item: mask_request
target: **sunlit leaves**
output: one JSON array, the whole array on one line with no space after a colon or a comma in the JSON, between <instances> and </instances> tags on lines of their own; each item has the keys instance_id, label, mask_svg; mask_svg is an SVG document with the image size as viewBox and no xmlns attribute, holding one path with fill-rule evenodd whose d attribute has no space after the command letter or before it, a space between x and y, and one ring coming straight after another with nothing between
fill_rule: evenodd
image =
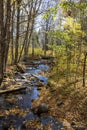
<instances>
[{"instance_id":1,"label":"sunlit leaves","mask_svg":"<svg viewBox=\"0 0 87 130\"><path fill-rule=\"evenodd\" d=\"M76 20L70 17L68 17L67 16L66 21L64 25L64 29L65 28L68 30L74 32L72 33L81 32L81 25L75 21Z\"/></svg>"},{"instance_id":2,"label":"sunlit leaves","mask_svg":"<svg viewBox=\"0 0 87 130\"><path fill-rule=\"evenodd\" d=\"M50 7L47 12L43 14L42 18L44 19L48 19L51 15L53 21L55 21L57 19L56 15L58 11L58 7L54 8L55 7Z\"/></svg>"},{"instance_id":3,"label":"sunlit leaves","mask_svg":"<svg viewBox=\"0 0 87 130\"><path fill-rule=\"evenodd\" d=\"M58 11L58 7L54 8L55 7L51 7L50 9L49 7L49 12L52 13L56 15Z\"/></svg>"},{"instance_id":4,"label":"sunlit leaves","mask_svg":"<svg viewBox=\"0 0 87 130\"><path fill-rule=\"evenodd\" d=\"M64 1L60 3L60 6L65 9L67 10L70 9L75 6L75 3L70 1L71 2L65 1Z\"/></svg>"},{"instance_id":5,"label":"sunlit leaves","mask_svg":"<svg viewBox=\"0 0 87 130\"><path fill-rule=\"evenodd\" d=\"M82 11L83 9L87 9L87 3L85 2L81 2L83 3L76 3L76 7Z\"/></svg>"},{"instance_id":6,"label":"sunlit leaves","mask_svg":"<svg viewBox=\"0 0 87 130\"><path fill-rule=\"evenodd\" d=\"M52 18L54 22L57 18L58 17L54 16Z\"/></svg>"},{"instance_id":7,"label":"sunlit leaves","mask_svg":"<svg viewBox=\"0 0 87 130\"><path fill-rule=\"evenodd\" d=\"M49 13L44 13L46 14L43 14L42 18L45 19L47 19L49 15L47 14Z\"/></svg>"}]
</instances>

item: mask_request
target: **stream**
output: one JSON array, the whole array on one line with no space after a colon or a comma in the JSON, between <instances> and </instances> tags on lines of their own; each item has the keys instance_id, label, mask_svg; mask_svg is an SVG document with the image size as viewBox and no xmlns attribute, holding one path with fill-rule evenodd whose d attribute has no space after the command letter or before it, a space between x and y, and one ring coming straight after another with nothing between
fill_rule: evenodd
<instances>
[{"instance_id":1,"label":"stream","mask_svg":"<svg viewBox=\"0 0 87 130\"><path fill-rule=\"evenodd\" d=\"M7 115L8 110L11 110L13 108L18 108L23 110L23 112L26 111L30 111L26 114L28 115L21 116L17 114L19 113L13 114L12 113L8 116L1 116L0 114L0 130L9 130L9 128L11 126L15 127L13 128L15 129L10 129L11 130L27 130L27 129L23 127L23 122L31 120L35 120L35 119L39 118L40 121L43 126L47 125L48 124L52 124L52 128L50 129L55 130L59 130L63 129L63 124L61 122L57 122L55 118L51 116L46 116L46 115L42 117L38 117L38 115L33 113L31 109L32 105L32 101L35 99L39 98L39 95L40 93L36 85L39 82L43 84L47 84L48 82L48 78L44 76L40 75L40 72L43 72L48 70L49 68L50 67L46 64L40 63L40 60L39 62L34 62L34 64L36 64L38 63L38 66L34 68L35 67L27 67L26 72L23 74L22 75L24 79L23 85L27 84L27 80L29 79L25 78L30 76L32 79L29 83L30 85L25 89L27 90L24 90L10 94L5 94L0 96L0 110L4 110L6 113ZM18 83L21 79L18 77L16 77L16 80ZM40 128L42 129L37 129L40 130L44 130L44 128ZM28 129L31 130L38 130L36 129ZM9 100L12 99L14 100ZM35 78L32 78L33 77Z\"/></svg>"}]
</instances>

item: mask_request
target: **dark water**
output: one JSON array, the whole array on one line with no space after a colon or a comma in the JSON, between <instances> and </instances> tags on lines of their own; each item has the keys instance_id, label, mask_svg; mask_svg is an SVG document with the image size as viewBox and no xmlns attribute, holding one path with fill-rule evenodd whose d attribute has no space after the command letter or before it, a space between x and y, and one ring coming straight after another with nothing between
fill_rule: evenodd
<instances>
[{"instance_id":1,"label":"dark water","mask_svg":"<svg viewBox=\"0 0 87 130\"><path fill-rule=\"evenodd\" d=\"M15 116L10 114L9 116L5 117L4 117L0 115L0 130L8 130L9 126L14 126L15 130L27 130L24 128L22 128L22 125L25 120L29 120L38 118L38 116L33 113L30 109L32 105L32 100L37 99L35 98L39 98L39 91L38 91L36 86L34 84L35 84L39 81L37 80L32 80L34 81L30 81L33 83L33 86L29 86L24 92L17 93L6 95L0 96L0 110L10 110L12 108L18 107L19 109L28 110L29 108L29 113L27 113L27 115L23 117L16 115ZM39 75L39 72L43 71L47 71L49 68L49 66L43 64L39 64L37 68L27 68L26 72L27 73L23 74L26 78L27 75L32 75L34 74L39 80L42 84L47 84L48 80L48 78L43 76ZM55 119L53 118L55 117L51 117L45 116L46 117L41 117L40 119L42 124L45 125L48 123L48 124L52 124L52 130L57 130L63 128L62 123L58 122L57 123ZM16 101L14 100L13 102L9 101L9 99L13 99L11 98L16 99Z\"/></svg>"}]
</instances>

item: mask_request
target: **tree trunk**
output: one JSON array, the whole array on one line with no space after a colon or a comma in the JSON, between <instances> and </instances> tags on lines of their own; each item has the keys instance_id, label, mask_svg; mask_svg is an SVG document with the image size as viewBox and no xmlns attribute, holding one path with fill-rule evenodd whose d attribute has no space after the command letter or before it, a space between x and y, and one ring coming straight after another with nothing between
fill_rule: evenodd
<instances>
[{"instance_id":1,"label":"tree trunk","mask_svg":"<svg viewBox=\"0 0 87 130\"><path fill-rule=\"evenodd\" d=\"M11 14L11 7L10 3L11 5L11 0L7 0L7 10L6 21L5 28L6 34L5 38L6 42L5 40L6 44L5 49L5 57L4 55L5 59L5 67L4 70L5 68L4 73L6 71L6 67L8 55L9 48L10 40L10 28Z\"/></svg>"},{"instance_id":2,"label":"tree trunk","mask_svg":"<svg viewBox=\"0 0 87 130\"><path fill-rule=\"evenodd\" d=\"M27 42L26 55L28 55L29 47L31 39L32 34L33 32L34 22L34 18L33 16L31 27L31 31L29 35L29 40L28 38L29 42ZM32 42L32 48L34 46ZM34 50L33 51L34 53Z\"/></svg>"},{"instance_id":3,"label":"tree trunk","mask_svg":"<svg viewBox=\"0 0 87 130\"><path fill-rule=\"evenodd\" d=\"M46 56L47 47L47 43L48 41L46 31L45 34L45 38L44 49L44 56Z\"/></svg>"},{"instance_id":4,"label":"tree trunk","mask_svg":"<svg viewBox=\"0 0 87 130\"><path fill-rule=\"evenodd\" d=\"M20 53L18 61L19 62L21 58L23 51L25 48L28 36L29 26L29 20L30 22L29 18L30 18L28 14L28 18L27 29L23 43L22 48L20 52ZM25 51L26 51L26 50L25 49Z\"/></svg>"},{"instance_id":5,"label":"tree trunk","mask_svg":"<svg viewBox=\"0 0 87 130\"><path fill-rule=\"evenodd\" d=\"M3 37L4 31L3 16L3 0L1 0L0 3L0 85L1 85L3 78L4 74L3 70L4 66L3 62L4 64L3 59L3 54L4 50L3 52L4 46L4 41Z\"/></svg>"},{"instance_id":6,"label":"tree trunk","mask_svg":"<svg viewBox=\"0 0 87 130\"><path fill-rule=\"evenodd\" d=\"M13 4L12 13L12 19L11 32L11 64L13 64L14 60L14 39L13 35L14 27L14 20L15 8L15 3Z\"/></svg>"},{"instance_id":7,"label":"tree trunk","mask_svg":"<svg viewBox=\"0 0 87 130\"><path fill-rule=\"evenodd\" d=\"M27 47L28 38L29 32L30 23L32 11L33 5L33 3L31 3L30 11L28 17L27 29L23 43L22 49L21 49L18 61L19 62L21 58L23 51L24 49L24 58L26 58L28 48ZM30 36L29 35L29 37L30 37Z\"/></svg>"},{"instance_id":8,"label":"tree trunk","mask_svg":"<svg viewBox=\"0 0 87 130\"><path fill-rule=\"evenodd\" d=\"M46 19L46 27L45 34L45 38L44 51L44 56L46 56L47 47L48 41L48 33L47 35L48 28L49 24L48 26L49 22L49 19Z\"/></svg>"},{"instance_id":9,"label":"tree trunk","mask_svg":"<svg viewBox=\"0 0 87 130\"><path fill-rule=\"evenodd\" d=\"M85 87L85 77L86 65L86 60L87 52L86 52L84 57L84 61L83 70L83 87Z\"/></svg>"},{"instance_id":10,"label":"tree trunk","mask_svg":"<svg viewBox=\"0 0 87 130\"><path fill-rule=\"evenodd\" d=\"M34 42L35 42L33 37L32 40L32 56L34 56Z\"/></svg>"},{"instance_id":11,"label":"tree trunk","mask_svg":"<svg viewBox=\"0 0 87 130\"><path fill-rule=\"evenodd\" d=\"M19 22L20 18L19 20L20 12L20 0L17 0L17 22L16 33L16 37L15 50L15 65L18 61L18 53L19 41Z\"/></svg>"}]
</instances>

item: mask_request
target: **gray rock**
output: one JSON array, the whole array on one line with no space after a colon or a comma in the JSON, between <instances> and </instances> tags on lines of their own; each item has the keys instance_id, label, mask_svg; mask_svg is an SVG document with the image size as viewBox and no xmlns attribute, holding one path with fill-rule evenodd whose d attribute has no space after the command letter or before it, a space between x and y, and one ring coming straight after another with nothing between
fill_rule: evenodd
<instances>
[{"instance_id":1,"label":"gray rock","mask_svg":"<svg viewBox=\"0 0 87 130\"><path fill-rule=\"evenodd\" d=\"M26 77L21 75L21 79L26 79Z\"/></svg>"},{"instance_id":2,"label":"gray rock","mask_svg":"<svg viewBox=\"0 0 87 130\"><path fill-rule=\"evenodd\" d=\"M60 106L64 104L63 101L58 101L57 104L57 106Z\"/></svg>"},{"instance_id":3,"label":"gray rock","mask_svg":"<svg viewBox=\"0 0 87 130\"><path fill-rule=\"evenodd\" d=\"M30 82L26 81L22 84L25 85L30 85Z\"/></svg>"},{"instance_id":4,"label":"gray rock","mask_svg":"<svg viewBox=\"0 0 87 130\"><path fill-rule=\"evenodd\" d=\"M86 130L86 127L84 126L75 126L75 128L74 126L75 130Z\"/></svg>"},{"instance_id":5,"label":"gray rock","mask_svg":"<svg viewBox=\"0 0 87 130\"><path fill-rule=\"evenodd\" d=\"M49 110L49 106L47 104L43 103L39 105L37 109L37 114L39 115L43 113L47 113Z\"/></svg>"}]
</instances>

